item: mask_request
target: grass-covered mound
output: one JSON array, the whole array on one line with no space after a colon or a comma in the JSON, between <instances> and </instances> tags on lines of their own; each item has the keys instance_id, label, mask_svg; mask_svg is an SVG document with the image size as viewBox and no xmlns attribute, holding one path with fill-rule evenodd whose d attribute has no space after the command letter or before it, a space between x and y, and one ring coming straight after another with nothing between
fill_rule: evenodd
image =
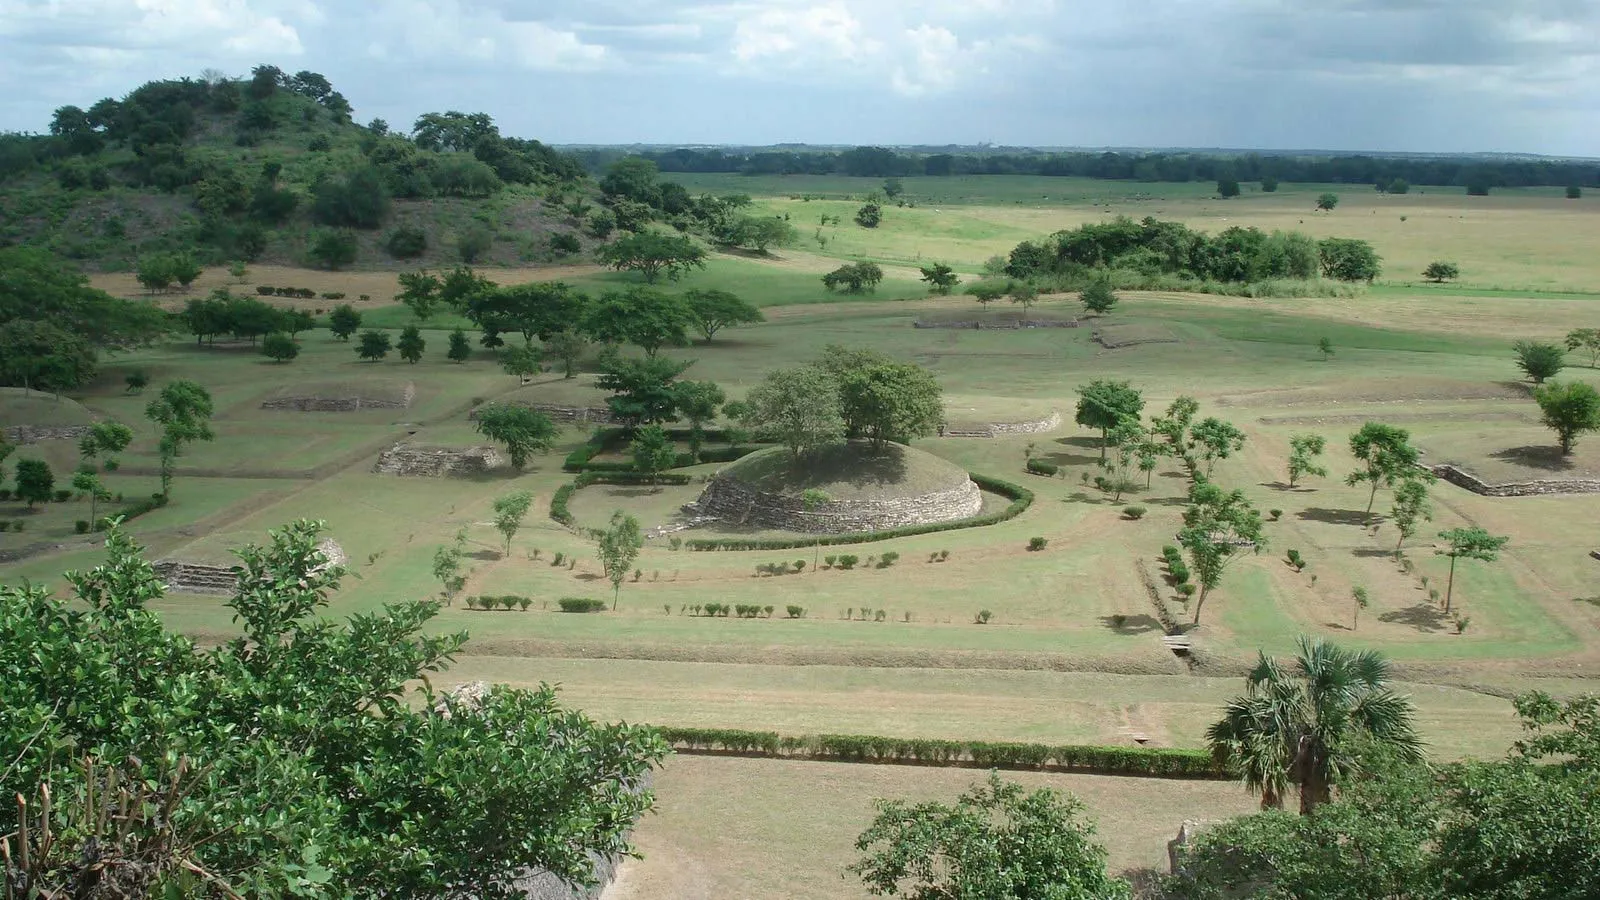
<instances>
[{"instance_id":1,"label":"grass-covered mound","mask_svg":"<svg viewBox=\"0 0 1600 900\"><path fill-rule=\"evenodd\" d=\"M94 416L78 402L64 397L58 398L52 394L35 390L25 393L23 388L0 387L0 426L66 427L93 424Z\"/></svg>"},{"instance_id":2,"label":"grass-covered mound","mask_svg":"<svg viewBox=\"0 0 1600 900\"><path fill-rule=\"evenodd\" d=\"M797 465L785 448L770 448L747 456L723 468L717 477L734 479L761 493L797 498L806 490L822 490L834 501L879 501L912 498L944 491L958 490L970 482L967 474L961 467L925 452L897 444L886 444L881 453L873 453L866 442L852 442L817 451Z\"/></svg>"}]
</instances>

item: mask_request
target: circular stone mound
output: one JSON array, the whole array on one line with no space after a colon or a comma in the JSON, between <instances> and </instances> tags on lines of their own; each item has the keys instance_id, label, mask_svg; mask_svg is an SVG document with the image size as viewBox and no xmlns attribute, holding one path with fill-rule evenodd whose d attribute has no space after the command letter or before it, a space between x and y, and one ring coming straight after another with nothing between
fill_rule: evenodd
<instances>
[{"instance_id":1,"label":"circular stone mound","mask_svg":"<svg viewBox=\"0 0 1600 900\"><path fill-rule=\"evenodd\" d=\"M892 443L875 455L864 441L819 450L797 468L785 448L771 448L751 454L719 471L694 505L694 512L735 524L799 532L840 534L959 520L977 515L984 505L981 492L960 467L925 452ZM818 489L831 498L809 509L801 494Z\"/></svg>"}]
</instances>

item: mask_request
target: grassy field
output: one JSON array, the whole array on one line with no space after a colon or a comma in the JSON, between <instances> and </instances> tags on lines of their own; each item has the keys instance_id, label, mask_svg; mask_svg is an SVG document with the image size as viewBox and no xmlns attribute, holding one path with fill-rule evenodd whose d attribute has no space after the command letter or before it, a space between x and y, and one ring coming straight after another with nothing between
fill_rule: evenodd
<instances>
[{"instance_id":1,"label":"grassy field","mask_svg":"<svg viewBox=\"0 0 1600 900\"><path fill-rule=\"evenodd\" d=\"M824 248L810 235L816 215L852 212L857 200L789 198L864 194L873 182L693 180L691 190L751 191L762 208L789 213L810 244L766 258L721 255L678 286L724 286L766 307L767 322L668 353L739 398L770 369L812 360L830 343L865 346L927 366L941 381L951 422L1010 422L1064 415L1056 432L990 439L928 438L914 446L955 466L1024 484L1039 496L1026 514L1004 523L839 549L697 553L652 537L611 611L583 616L554 611L560 596L611 597L590 539L547 518L564 455L589 437L573 427L527 469L459 479L391 478L371 472L378 453L399 440L458 448L480 443L467 411L494 398L595 406L602 397L586 377L521 386L482 351L462 366L443 359L448 315L426 321L424 361L366 363L323 330L304 336L298 360L273 365L247 344L176 342L107 359L99 383L69 398L0 396L0 424L71 424L109 416L134 426L137 439L105 483L130 501L156 490L155 434L121 379L137 367L160 383L193 377L217 398L216 438L180 458L172 504L130 523L153 557L225 563L231 550L296 517L323 519L349 555L351 575L332 602L335 617L435 592L430 557L462 527L469 533L469 594L523 594L536 600L526 613L445 608L433 627L471 633L468 653L445 681L561 682L570 702L599 716L678 724L987 739L1124 742L1137 732L1159 746L1195 746L1257 652L1288 653L1302 634L1380 650L1393 659L1438 758L1499 756L1517 735L1507 696L1530 687L1580 693L1600 679L1600 603L1594 603L1600 509L1592 494L1491 499L1442 483L1433 490L1433 517L1406 546L1410 571L1397 564L1385 490L1367 526L1367 491L1346 485L1349 435L1370 419L1408 427L1430 462L1453 462L1493 482L1597 476L1600 438L1561 459L1511 359L1509 343L1600 325L1600 259L1588 245L1600 206L1529 191L1476 199L1445 191L1394 197L1347 189L1335 214L1310 214L1311 187L1217 202L1203 187L1003 178L906 183L917 208L890 208L879 230L828 226ZM1373 239L1391 266L1387 281L1353 296L1276 300L1129 292L1115 313L1074 329L914 329L918 319L1006 317L962 297L925 298L909 265L939 257L970 271L1020 239L1117 213L1174 217L1208 229L1248 223ZM973 773L680 758L661 775L662 812L640 830L650 861L628 869L619 896L851 896L838 871L875 795L953 795ZM1218 464L1213 477L1272 511L1267 551L1234 564L1192 635L1202 663L1193 671L1164 648L1140 568L1153 575L1177 528L1187 481L1169 461L1117 504L1086 483L1098 472L1098 433L1072 425L1076 387L1094 378L1127 379L1144 392L1148 415L1185 393L1248 434L1245 450ZM1152 865L1180 820L1246 810L1250 801L1230 785L1149 785L1091 778L1067 781L1101 814L1118 866ZM0 518L27 528L0 532L3 579L48 581L98 560L95 539L73 533L87 500L38 507L0 502ZM247 281L346 292L372 326L398 328L412 316L393 302L394 274L257 268ZM701 486L586 486L570 502L579 526L594 526L622 508L650 526L675 523ZM1437 531L1471 523L1512 538L1498 562L1460 564L1453 594L1465 631L1429 598L1447 579L1448 561L1435 553ZM409 408L317 413L262 409L269 399L359 390L390 396L415 387ZM216 597L170 596L155 604L172 625L205 637L232 633L231 614ZM816 277L849 257L899 261L875 296L828 295ZM1285 462L1291 435L1326 436L1329 477L1288 489ZM535 494L534 512L505 557L490 522L493 498L520 488ZM630 276L574 266L489 272L498 281L563 278L595 291L635 282ZM73 441L24 444L13 457L46 458L63 488L77 457ZM1425 286L1410 282L1431 257L1461 262L1465 285ZM772 618L716 619L692 614L704 602L771 604ZM840 571L825 555L900 553L896 566ZM802 791L818 801L796 817L774 814L774 798ZM749 834L716 833L734 805L756 812ZM1035 310L1046 317L1078 316L1075 296L1048 296ZM1055 480L1024 473L1028 453L1064 467ZM802 559L805 575L760 576L758 565ZM724 523L674 534L681 539L738 532ZM1360 585L1374 600L1355 622L1350 592ZM136 296L126 276L99 276L99 285ZM1562 374L1600 384L1600 371L1574 366ZM1150 509L1139 522L1122 516L1128 502ZM1284 561L1292 548L1310 563L1299 573ZM199 289L228 280L212 271Z\"/></svg>"}]
</instances>

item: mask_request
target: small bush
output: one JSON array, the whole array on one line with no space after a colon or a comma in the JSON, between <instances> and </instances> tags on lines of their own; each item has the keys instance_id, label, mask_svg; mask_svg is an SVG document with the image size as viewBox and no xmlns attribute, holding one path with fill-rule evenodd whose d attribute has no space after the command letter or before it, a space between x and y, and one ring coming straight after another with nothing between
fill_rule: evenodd
<instances>
[{"instance_id":1,"label":"small bush","mask_svg":"<svg viewBox=\"0 0 1600 900\"><path fill-rule=\"evenodd\" d=\"M90 530L90 523L86 520L76 520L74 526L76 534L87 534Z\"/></svg>"},{"instance_id":2,"label":"small bush","mask_svg":"<svg viewBox=\"0 0 1600 900\"><path fill-rule=\"evenodd\" d=\"M1029 539L1027 550L1032 551L1040 551L1046 548L1048 541L1045 537L1036 536Z\"/></svg>"},{"instance_id":3,"label":"small bush","mask_svg":"<svg viewBox=\"0 0 1600 900\"><path fill-rule=\"evenodd\" d=\"M874 614L874 622L884 622L886 618L886 611L882 609L877 609Z\"/></svg>"},{"instance_id":4,"label":"small bush","mask_svg":"<svg viewBox=\"0 0 1600 900\"><path fill-rule=\"evenodd\" d=\"M767 618L771 617L775 609L774 605L767 605L762 608L764 614Z\"/></svg>"},{"instance_id":5,"label":"small bush","mask_svg":"<svg viewBox=\"0 0 1600 900\"><path fill-rule=\"evenodd\" d=\"M1029 458L1026 463L1025 469L1030 474L1050 477L1054 477L1059 473L1060 469L1058 465L1034 458Z\"/></svg>"},{"instance_id":6,"label":"small bush","mask_svg":"<svg viewBox=\"0 0 1600 900\"><path fill-rule=\"evenodd\" d=\"M427 237L422 229L412 226L400 226L390 233L385 240L385 249L393 257L400 259L411 259L422 255L427 250Z\"/></svg>"},{"instance_id":7,"label":"small bush","mask_svg":"<svg viewBox=\"0 0 1600 900\"><path fill-rule=\"evenodd\" d=\"M794 572L799 573L803 571L807 564L807 561L803 559L798 559L793 564Z\"/></svg>"},{"instance_id":8,"label":"small bush","mask_svg":"<svg viewBox=\"0 0 1600 900\"><path fill-rule=\"evenodd\" d=\"M276 288L268 285L258 285L255 290L258 295L265 296L272 296L275 294Z\"/></svg>"},{"instance_id":9,"label":"small bush","mask_svg":"<svg viewBox=\"0 0 1600 900\"><path fill-rule=\"evenodd\" d=\"M675 551L681 549L682 545L682 539L678 537L671 537L669 540L669 549Z\"/></svg>"},{"instance_id":10,"label":"small bush","mask_svg":"<svg viewBox=\"0 0 1600 900\"><path fill-rule=\"evenodd\" d=\"M845 570L853 569L859 561L859 557L853 554L845 554L838 557L838 567Z\"/></svg>"},{"instance_id":11,"label":"small bush","mask_svg":"<svg viewBox=\"0 0 1600 900\"><path fill-rule=\"evenodd\" d=\"M988 624L992 617L992 612L987 609L981 609L975 617L974 624L983 625Z\"/></svg>"},{"instance_id":12,"label":"small bush","mask_svg":"<svg viewBox=\"0 0 1600 900\"><path fill-rule=\"evenodd\" d=\"M1143 518L1147 511L1146 507L1138 505L1131 505L1123 508L1123 512L1125 517L1131 520L1138 520Z\"/></svg>"},{"instance_id":13,"label":"small bush","mask_svg":"<svg viewBox=\"0 0 1600 900\"><path fill-rule=\"evenodd\" d=\"M833 567L838 559L838 555L829 555L824 557L825 566L830 568Z\"/></svg>"},{"instance_id":14,"label":"small bush","mask_svg":"<svg viewBox=\"0 0 1600 900\"><path fill-rule=\"evenodd\" d=\"M517 598L517 604L522 611L527 611L530 607L532 603L531 598L523 596Z\"/></svg>"},{"instance_id":15,"label":"small bush","mask_svg":"<svg viewBox=\"0 0 1600 900\"><path fill-rule=\"evenodd\" d=\"M1280 520L1284 510L1274 508L1276 509L1269 510L1269 514L1270 520L1275 522Z\"/></svg>"},{"instance_id":16,"label":"small bush","mask_svg":"<svg viewBox=\"0 0 1600 900\"><path fill-rule=\"evenodd\" d=\"M883 554L878 564L878 568L886 568L895 564L901 555L897 552L890 551Z\"/></svg>"},{"instance_id":17,"label":"small bush","mask_svg":"<svg viewBox=\"0 0 1600 900\"><path fill-rule=\"evenodd\" d=\"M62 503L70 501L72 497L72 491L68 489L61 489L53 492L53 500L58 503Z\"/></svg>"},{"instance_id":18,"label":"small bush","mask_svg":"<svg viewBox=\"0 0 1600 900\"><path fill-rule=\"evenodd\" d=\"M1289 549L1286 555L1288 563L1295 568L1297 572L1303 571L1307 563L1297 549Z\"/></svg>"},{"instance_id":19,"label":"small bush","mask_svg":"<svg viewBox=\"0 0 1600 900\"><path fill-rule=\"evenodd\" d=\"M1176 586L1177 593L1186 600L1194 595L1197 589L1195 585L1191 583L1183 583Z\"/></svg>"},{"instance_id":20,"label":"small bush","mask_svg":"<svg viewBox=\"0 0 1600 900\"><path fill-rule=\"evenodd\" d=\"M478 598L474 595L470 595L464 598L464 604L469 610L476 609L478 604Z\"/></svg>"},{"instance_id":21,"label":"small bush","mask_svg":"<svg viewBox=\"0 0 1600 900\"><path fill-rule=\"evenodd\" d=\"M592 613L603 612L606 608L606 604L602 599L565 597L558 600L558 606L562 612L573 613Z\"/></svg>"},{"instance_id":22,"label":"small bush","mask_svg":"<svg viewBox=\"0 0 1600 900\"><path fill-rule=\"evenodd\" d=\"M336 292L323 292L319 295L321 299L334 301L343 300L347 295L343 292L334 291ZM316 312L319 314L323 311L317 308Z\"/></svg>"},{"instance_id":23,"label":"small bush","mask_svg":"<svg viewBox=\"0 0 1600 900\"><path fill-rule=\"evenodd\" d=\"M1456 627L1456 635L1464 634L1467 630L1471 621L1470 617L1463 616L1459 616L1454 619L1454 623Z\"/></svg>"},{"instance_id":24,"label":"small bush","mask_svg":"<svg viewBox=\"0 0 1600 900\"><path fill-rule=\"evenodd\" d=\"M553 567L562 565L565 560L565 555L561 552L557 552L554 556L551 563Z\"/></svg>"},{"instance_id":25,"label":"small bush","mask_svg":"<svg viewBox=\"0 0 1600 900\"><path fill-rule=\"evenodd\" d=\"M803 618L806 611L803 607L796 605L788 605L786 608L787 617L792 619Z\"/></svg>"}]
</instances>

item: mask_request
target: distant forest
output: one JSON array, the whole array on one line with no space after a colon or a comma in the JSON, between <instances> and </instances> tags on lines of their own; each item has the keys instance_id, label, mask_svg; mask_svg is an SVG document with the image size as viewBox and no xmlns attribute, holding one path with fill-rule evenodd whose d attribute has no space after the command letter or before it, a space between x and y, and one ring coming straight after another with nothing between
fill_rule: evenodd
<instances>
[{"instance_id":1,"label":"distant forest","mask_svg":"<svg viewBox=\"0 0 1600 900\"><path fill-rule=\"evenodd\" d=\"M751 175L841 175L879 178L913 176L1001 175L1073 176L1099 179L1153 182L1215 181L1371 184L1387 188L1394 184L1483 188L1547 186L1554 187L1600 187L1600 162L1470 157L1388 157L1368 155L1290 155L1187 152L1069 152L1021 151L938 153L898 151L881 147L858 147L845 151L768 149L748 150L688 149L632 151L655 162L663 173L735 173ZM629 150L588 149L577 153L591 171L600 172Z\"/></svg>"}]
</instances>

